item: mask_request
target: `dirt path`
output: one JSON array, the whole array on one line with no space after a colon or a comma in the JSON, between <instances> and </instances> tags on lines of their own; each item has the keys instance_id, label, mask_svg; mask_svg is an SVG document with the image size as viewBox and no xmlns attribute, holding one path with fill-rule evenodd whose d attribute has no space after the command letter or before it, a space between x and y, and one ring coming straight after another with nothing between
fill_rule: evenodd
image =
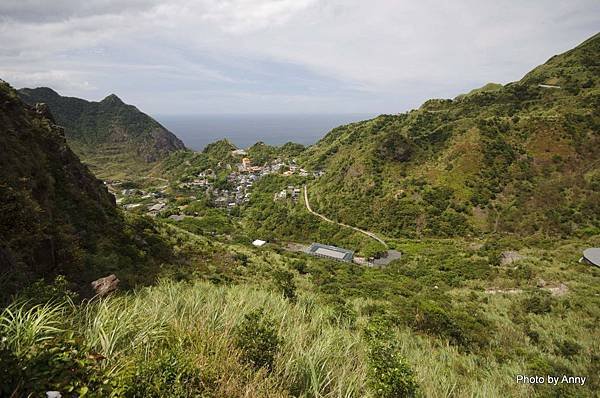
<instances>
[{"instance_id":1,"label":"dirt path","mask_svg":"<svg viewBox=\"0 0 600 398\"><path fill-rule=\"evenodd\" d=\"M325 216L320 214L313 211L310 205L308 198L307 186L304 184L304 200L307 210L312 214L330 223L336 224L345 227L350 228L367 236L375 240L384 245L387 250L388 246L383 240L373 233L353 226L342 223L337 222L328 218Z\"/></svg>"}]
</instances>

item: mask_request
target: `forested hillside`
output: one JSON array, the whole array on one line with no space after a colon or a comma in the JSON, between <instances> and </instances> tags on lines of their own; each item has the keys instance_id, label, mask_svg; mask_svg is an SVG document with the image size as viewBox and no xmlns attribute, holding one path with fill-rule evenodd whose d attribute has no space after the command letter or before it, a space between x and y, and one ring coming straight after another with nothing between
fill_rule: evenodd
<instances>
[{"instance_id":1,"label":"forested hillside","mask_svg":"<svg viewBox=\"0 0 600 398\"><path fill-rule=\"evenodd\" d=\"M32 89L19 89L19 95L27 104L46 103L56 119L58 125L63 126L68 143L80 157L91 166L96 175L107 177L136 175L136 171L144 169L145 163L153 163L164 158L174 151L185 149L184 144L173 134L156 121L133 106L126 104L113 93L99 102L92 102L77 98L62 96L50 88L43 87Z\"/></svg>"},{"instance_id":2,"label":"forested hillside","mask_svg":"<svg viewBox=\"0 0 600 398\"><path fill-rule=\"evenodd\" d=\"M68 147L62 127L58 126L46 106L28 106L19 99L17 92L6 83L1 81L0 86L0 223L0 281L3 287L0 301L37 278L51 279L58 275L65 275L80 287L109 272L119 271L130 274L145 267L152 256L161 253L165 256L170 250L158 241L152 226L141 220L126 220L116 207L114 197Z\"/></svg>"},{"instance_id":3,"label":"forested hillside","mask_svg":"<svg viewBox=\"0 0 600 398\"><path fill-rule=\"evenodd\" d=\"M567 235L598 233L600 223L600 35L596 35L572 50L554 57L529 73L519 81L505 85L492 84L453 99L427 101L419 109L396 115L382 115L374 119L336 128L300 156L308 166L324 169L327 173L310 187L313 206L319 211L341 221L396 237L445 236L464 236L485 232Z\"/></svg>"}]
</instances>

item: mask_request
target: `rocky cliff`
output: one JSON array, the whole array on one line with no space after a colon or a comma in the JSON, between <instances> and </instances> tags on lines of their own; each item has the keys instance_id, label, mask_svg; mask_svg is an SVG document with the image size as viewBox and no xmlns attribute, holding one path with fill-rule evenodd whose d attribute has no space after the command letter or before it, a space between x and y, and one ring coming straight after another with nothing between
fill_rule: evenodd
<instances>
[{"instance_id":1,"label":"rocky cliff","mask_svg":"<svg viewBox=\"0 0 600 398\"><path fill-rule=\"evenodd\" d=\"M0 79L0 300L39 277L49 279L62 274L80 286L87 286L90 281L111 272L123 273L147 265L154 249L165 252L159 241L150 248L143 231L152 231L153 225L128 222L116 208L114 197L69 147L63 128L59 127L46 105L38 104L33 106L25 104L12 87ZM147 276L152 272L144 271Z\"/></svg>"}]
</instances>

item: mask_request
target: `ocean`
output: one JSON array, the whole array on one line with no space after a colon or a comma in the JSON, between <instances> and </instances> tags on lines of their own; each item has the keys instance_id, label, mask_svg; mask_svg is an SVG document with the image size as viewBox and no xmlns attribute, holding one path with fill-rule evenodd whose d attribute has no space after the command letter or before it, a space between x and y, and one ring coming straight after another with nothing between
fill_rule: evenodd
<instances>
[{"instance_id":1,"label":"ocean","mask_svg":"<svg viewBox=\"0 0 600 398\"><path fill-rule=\"evenodd\" d=\"M278 114L265 115L252 114L248 115L216 115L154 116L158 121L182 140L189 149L201 150L208 144L221 139L226 138L239 148L246 148L259 141L272 145L281 145L287 142L293 142L305 145L314 144L333 128L344 124L372 118L377 115L371 114Z\"/></svg>"}]
</instances>

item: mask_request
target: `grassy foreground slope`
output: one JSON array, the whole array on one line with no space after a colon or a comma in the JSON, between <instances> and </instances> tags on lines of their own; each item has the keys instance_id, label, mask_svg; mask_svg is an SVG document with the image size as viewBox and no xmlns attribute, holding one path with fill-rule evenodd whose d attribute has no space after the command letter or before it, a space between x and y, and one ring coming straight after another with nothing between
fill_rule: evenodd
<instances>
[{"instance_id":1,"label":"grassy foreground slope","mask_svg":"<svg viewBox=\"0 0 600 398\"><path fill-rule=\"evenodd\" d=\"M325 168L326 174L310 187L315 209L340 221L394 236L460 236L490 232L557 234L563 236L598 232L600 223L600 35L596 35L574 49L552 58L519 81L501 87L490 85L452 100L429 100L417 110L397 115L383 115L374 119L336 128L301 156L308 165Z\"/></svg>"},{"instance_id":2,"label":"grassy foreground slope","mask_svg":"<svg viewBox=\"0 0 600 398\"><path fill-rule=\"evenodd\" d=\"M87 392L88 396L152 396L385 397L540 396L593 397L599 387L598 368L599 337L596 326L600 305L600 271L574 261L581 243L577 241L550 244L550 249L532 248L521 250L527 257L516 267L490 267L480 260L494 250L488 247L469 249L470 242L429 240L401 243L405 259L384 269L375 269L234 245L230 249L245 261L222 269L232 278L229 283L200 281L182 282L161 281L155 286L101 300L74 305L58 293L52 303L31 308L22 297L0 314L0 333L7 338L0 342L0 379L3 393L38 392L48 390ZM586 385L533 386L515 383L515 375L586 375ZM553 293L560 281L567 284L567 290Z\"/></svg>"},{"instance_id":3,"label":"grassy foreground slope","mask_svg":"<svg viewBox=\"0 0 600 398\"><path fill-rule=\"evenodd\" d=\"M0 317L0 332L9 339L2 341L3 354L0 360L3 382L0 388L3 394L37 392L51 390L85 392L92 396L164 396L259 397L318 396L329 397L364 396L366 392L365 349L357 333L337 322L334 314L318 307L309 296L292 305L276 295L247 286L232 288L217 287L207 283L188 284L164 282L133 294L89 303L76 307L57 303L29 309L17 305L7 308Z\"/></svg>"}]
</instances>

